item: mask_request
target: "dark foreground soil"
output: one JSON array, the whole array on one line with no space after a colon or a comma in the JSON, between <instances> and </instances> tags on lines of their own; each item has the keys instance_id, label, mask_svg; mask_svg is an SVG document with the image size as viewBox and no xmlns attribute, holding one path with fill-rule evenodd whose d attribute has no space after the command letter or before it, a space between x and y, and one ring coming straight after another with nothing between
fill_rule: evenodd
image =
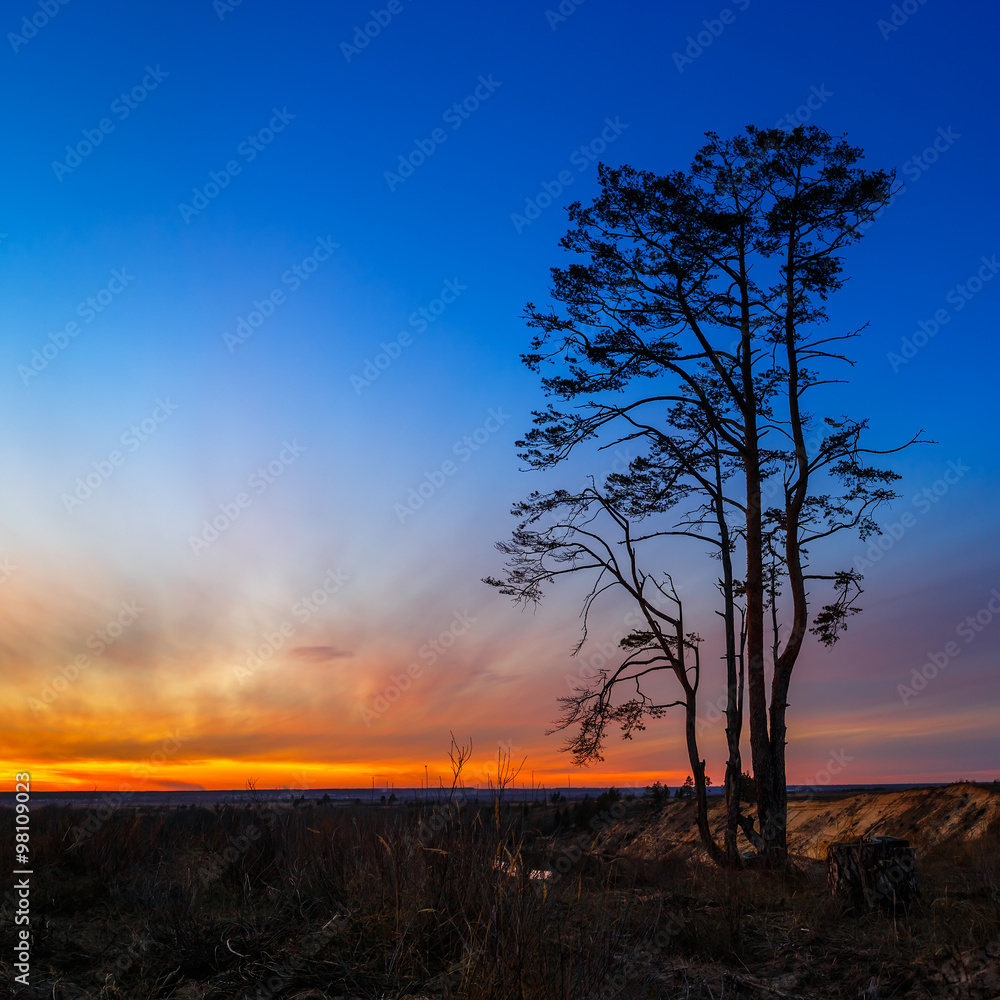
<instances>
[{"instance_id":1,"label":"dark foreground soil","mask_svg":"<svg viewBox=\"0 0 1000 1000\"><path fill-rule=\"evenodd\" d=\"M691 832L692 808L684 802L606 801L572 809L549 804L503 809L442 803L396 806L258 802L236 808L75 808L50 805L31 811L31 944L29 986L16 984L13 878L7 875L0 931L0 974L18 997L52 1000L83 998L210 1000L448 997L530 1000L602 998L867 998L1000 999L1000 794L980 785L895 793L892 801L863 793L801 798L790 813L794 861L786 871L720 871L703 860ZM828 893L825 877L825 843L870 831L902 835L916 844L921 897L908 907L860 913ZM0 809L0 868L14 869L14 813Z\"/></svg>"}]
</instances>

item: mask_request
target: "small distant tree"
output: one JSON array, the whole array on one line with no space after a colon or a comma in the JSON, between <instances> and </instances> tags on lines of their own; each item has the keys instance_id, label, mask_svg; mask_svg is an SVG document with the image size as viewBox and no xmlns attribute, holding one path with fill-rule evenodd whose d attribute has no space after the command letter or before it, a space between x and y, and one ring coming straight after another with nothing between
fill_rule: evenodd
<instances>
[{"instance_id":1,"label":"small distant tree","mask_svg":"<svg viewBox=\"0 0 1000 1000\"><path fill-rule=\"evenodd\" d=\"M589 793L574 806L572 813L574 825L579 829L587 829L591 821L598 813L598 806L594 799L590 798Z\"/></svg>"},{"instance_id":2,"label":"small distant tree","mask_svg":"<svg viewBox=\"0 0 1000 1000\"><path fill-rule=\"evenodd\" d=\"M694 782L693 778L690 774L685 780L682 786L678 788L675 796L677 799L688 800L692 799L694 795Z\"/></svg>"},{"instance_id":3,"label":"small distant tree","mask_svg":"<svg viewBox=\"0 0 1000 1000\"><path fill-rule=\"evenodd\" d=\"M669 798L669 788L659 781L655 781L651 786L646 787L643 794L643 798L649 801L654 808L660 808Z\"/></svg>"},{"instance_id":4,"label":"small distant tree","mask_svg":"<svg viewBox=\"0 0 1000 1000\"><path fill-rule=\"evenodd\" d=\"M753 804L756 800L756 785L753 777L748 772L743 772L741 776L740 787L740 797L742 802Z\"/></svg>"},{"instance_id":5,"label":"small distant tree","mask_svg":"<svg viewBox=\"0 0 1000 1000\"><path fill-rule=\"evenodd\" d=\"M613 806L621 800L621 793L617 788L611 787L597 796L596 803L598 812L606 812Z\"/></svg>"}]
</instances>

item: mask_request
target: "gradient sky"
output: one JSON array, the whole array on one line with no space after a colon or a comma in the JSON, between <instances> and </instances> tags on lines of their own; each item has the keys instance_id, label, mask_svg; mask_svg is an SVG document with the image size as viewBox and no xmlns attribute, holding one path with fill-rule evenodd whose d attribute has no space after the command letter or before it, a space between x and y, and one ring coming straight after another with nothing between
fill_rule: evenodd
<instances>
[{"instance_id":1,"label":"gradient sky","mask_svg":"<svg viewBox=\"0 0 1000 1000\"><path fill-rule=\"evenodd\" d=\"M808 120L865 148L868 167L895 167L905 188L846 261L850 282L831 302L831 330L871 324L855 348L851 385L837 390L846 412L871 415L874 443L891 446L920 428L935 441L897 459L903 497L880 521L902 525L865 569L864 613L833 652L810 647L798 663L790 698L789 782L820 782L833 753L846 762L835 781L909 781L999 777L1000 623L986 607L1000 589L996 396L1000 283L975 277L1000 253L995 82L996 9L979 3L729 3L392 2L360 47L373 3L180 0L169 4L14 2L4 8L0 337L0 638L3 786L28 769L38 788L272 787L414 785L443 773L449 731L476 742L470 781L485 781L498 743L527 758L536 780L562 785L573 768L547 729L569 682L622 624L625 606L604 606L589 644L574 661L580 588L561 586L534 613L521 611L479 581L501 567L492 543L509 534L511 501L586 472L521 473L514 444L544 397L518 358L529 342L522 307L545 301L569 200L595 196L598 158L660 172L688 167L706 132ZM572 774L574 784L680 782L688 772L676 719L654 724L631 744L611 739L604 766ZM701 632L711 634L711 564L689 548L673 557ZM897 687L952 641L960 653L904 705ZM531 221L515 218L564 170L573 182ZM717 723L702 734L710 774L722 781L725 734ZM378 698L412 664L408 688L380 714ZM413 489L440 482L420 509L400 515ZM866 544L837 542L844 564L866 555ZM938 333L902 350L940 310ZM981 612L970 642L955 631ZM272 636L275 654L251 659Z\"/></svg>"}]
</instances>

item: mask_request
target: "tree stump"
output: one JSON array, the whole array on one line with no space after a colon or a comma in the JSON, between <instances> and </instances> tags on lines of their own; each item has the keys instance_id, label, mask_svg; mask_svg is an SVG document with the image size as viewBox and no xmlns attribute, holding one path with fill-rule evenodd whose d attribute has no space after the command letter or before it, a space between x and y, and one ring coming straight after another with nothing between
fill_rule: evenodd
<instances>
[{"instance_id":1,"label":"tree stump","mask_svg":"<svg viewBox=\"0 0 1000 1000\"><path fill-rule=\"evenodd\" d=\"M872 909L882 906L891 906L899 902L907 903L918 895L915 865L915 849L910 847L907 840L893 837L860 838L857 842L831 844L827 851L828 881L832 894L848 894L856 909Z\"/></svg>"}]
</instances>

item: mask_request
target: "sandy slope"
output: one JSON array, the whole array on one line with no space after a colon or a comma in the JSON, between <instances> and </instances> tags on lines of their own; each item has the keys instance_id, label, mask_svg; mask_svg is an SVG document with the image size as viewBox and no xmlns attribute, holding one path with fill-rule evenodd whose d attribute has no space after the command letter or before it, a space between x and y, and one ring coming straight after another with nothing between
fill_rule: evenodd
<instances>
[{"instance_id":1,"label":"sandy slope","mask_svg":"<svg viewBox=\"0 0 1000 1000\"><path fill-rule=\"evenodd\" d=\"M982 835L990 823L1000 817L1000 795L985 787L964 783L943 787L886 792L857 793L841 796L824 796L789 803L789 841L793 850L811 857L825 858L827 845L832 842L856 839L864 835L886 835L904 837L917 846L926 848L955 837L971 840Z\"/></svg>"},{"instance_id":2,"label":"sandy slope","mask_svg":"<svg viewBox=\"0 0 1000 1000\"><path fill-rule=\"evenodd\" d=\"M1000 818L1000 795L986 787L961 782L950 786L897 791L800 794L790 796L788 825L789 845L792 853L825 860L827 846L833 842L855 839L863 835L887 835L907 838L915 847L928 848L953 837L973 839L981 835L990 823ZM604 842L610 849L616 840L618 848L633 856L657 857L678 844L695 844L698 838L694 823L695 813L694 804L673 801L639 830L608 830ZM724 802L715 797L710 802L710 820L714 831L719 834L724 817ZM750 847L740 836L743 848Z\"/></svg>"}]
</instances>

